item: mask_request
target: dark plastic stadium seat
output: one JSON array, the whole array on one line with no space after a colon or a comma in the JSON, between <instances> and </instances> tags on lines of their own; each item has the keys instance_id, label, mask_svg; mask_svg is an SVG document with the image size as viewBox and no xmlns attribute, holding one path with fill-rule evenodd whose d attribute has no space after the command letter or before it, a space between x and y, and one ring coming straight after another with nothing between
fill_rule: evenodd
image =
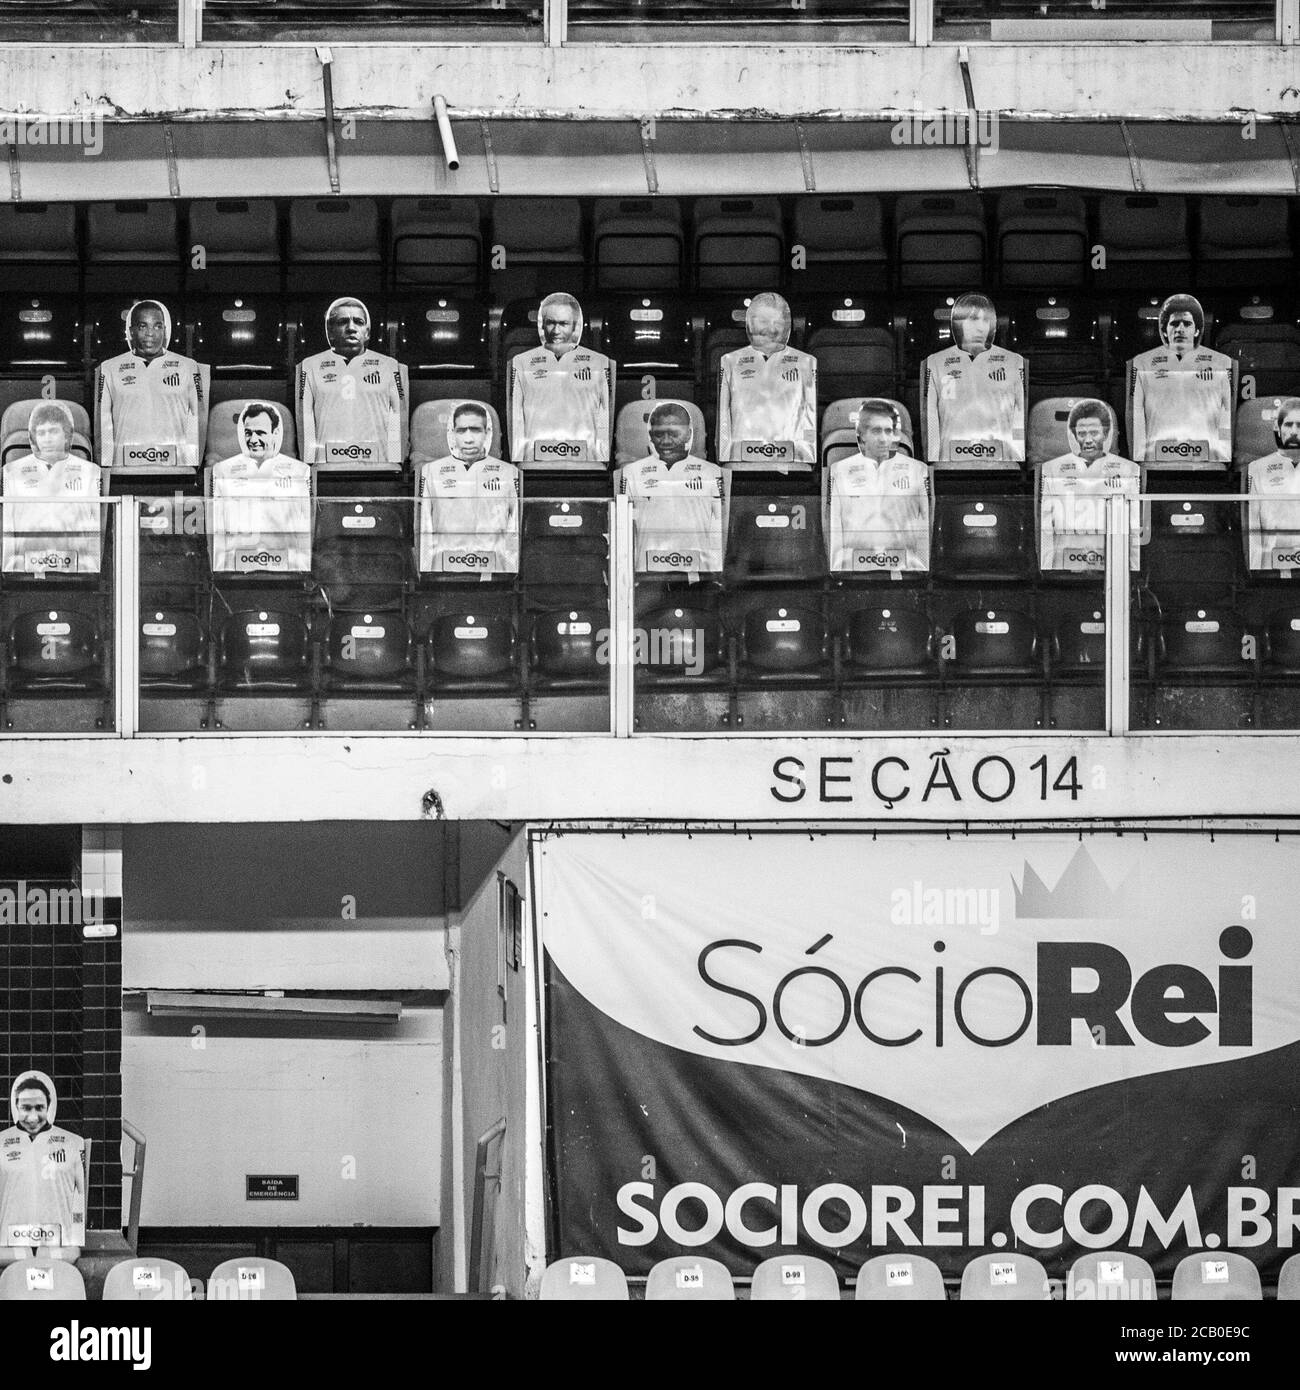
<instances>
[{"instance_id":1,"label":"dark plastic stadium seat","mask_svg":"<svg viewBox=\"0 0 1300 1390\"><path fill-rule=\"evenodd\" d=\"M819 504L816 498L751 496L733 496L730 504L726 559L728 581L814 579L826 573L826 559L822 542Z\"/></svg>"},{"instance_id":2,"label":"dark plastic stadium seat","mask_svg":"<svg viewBox=\"0 0 1300 1390\"><path fill-rule=\"evenodd\" d=\"M983 607L969 609L955 616L949 626L955 649L952 665L953 674L959 679L971 676L1025 676L1042 674L1043 666L1037 627L1031 614L1021 609Z\"/></svg>"},{"instance_id":3,"label":"dark plastic stadium seat","mask_svg":"<svg viewBox=\"0 0 1300 1390\"><path fill-rule=\"evenodd\" d=\"M149 295L164 296L175 293L181 281L181 260L178 253L178 205L168 201L123 200L106 203L91 203L87 209L86 234L85 286L87 293L129 292L132 287L144 288Z\"/></svg>"},{"instance_id":4,"label":"dark plastic stadium seat","mask_svg":"<svg viewBox=\"0 0 1300 1390\"><path fill-rule=\"evenodd\" d=\"M782 282L785 259L785 242L779 201L773 197L698 198L694 208L693 249L697 290L707 293L735 290L751 293L776 287Z\"/></svg>"},{"instance_id":5,"label":"dark plastic stadium seat","mask_svg":"<svg viewBox=\"0 0 1300 1390\"><path fill-rule=\"evenodd\" d=\"M1096 309L1080 300L1053 295L1012 300L1009 304L1008 340L1011 347L1028 358L1031 404L1049 397L1096 395L1105 374L1102 338Z\"/></svg>"},{"instance_id":6,"label":"dark plastic stadium seat","mask_svg":"<svg viewBox=\"0 0 1300 1390\"><path fill-rule=\"evenodd\" d=\"M489 270L489 283L494 301L504 302L523 297L535 299L557 290L580 295L584 282L584 258L581 208L578 200L569 198L506 198L495 199L491 205L491 244L504 250L505 266Z\"/></svg>"},{"instance_id":7,"label":"dark plastic stadium seat","mask_svg":"<svg viewBox=\"0 0 1300 1390\"><path fill-rule=\"evenodd\" d=\"M242 1256L221 1263L212 1271L207 1284L207 1300L272 1301L294 1301L297 1297L295 1281L287 1266L275 1260L254 1256Z\"/></svg>"},{"instance_id":8,"label":"dark plastic stadium seat","mask_svg":"<svg viewBox=\"0 0 1300 1390\"><path fill-rule=\"evenodd\" d=\"M247 610L230 613L221 630L218 659L220 684L227 689L299 690L305 686L309 677L310 648L306 624L297 613L277 609Z\"/></svg>"},{"instance_id":9,"label":"dark plastic stadium seat","mask_svg":"<svg viewBox=\"0 0 1300 1390\"><path fill-rule=\"evenodd\" d=\"M290 204L288 231L287 289L293 295L316 295L324 300L322 311L329 300L343 294L369 295L379 288L380 259L378 207L372 198L338 198L296 199ZM319 315L310 327L312 344L322 319ZM377 306L367 300L368 306L374 316ZM332 271L337 271L340 279L335 281ZM379 336L372 331L372 342Z\"/></svg>"},{"instance_id":10,"label":"dark plastic stadium seat","mask_svg":"<svg viewBox=\"0 0 1300 1390\"><path fill-rule=\"evenodd\" d=\"M651 451L649 435L649 419L656 407L669 401L668 397L652 400L631 402L619 409L615 432L615 464L620 465L637 461L648 456ZM690 414L694 435L693 452L702 458L708 452L703 416L698 406L688 401L676 401Z\"/></svg>"},{"instance_id":11,"label":"dark plastic stadium seat","mask_svg":"<svg viewBox=\"0 0 1300 1390\"><path fill-rule=\"evenodd\" d=\"M489 311L485 305L475 300L427 295L404 298L391 306L397 325L396 356L408 369L413 393L421 391L427 381L438 394L459 394L476 398L487 393L491 374L489 335Z\"/></svg>"},{"instance_id":12,"label":"dark plastic stadium seat","mask_svg":"<svg viewBox=\"0 0 1300 1390\"><path fill-rule=\"evenodd\" d=\"M83 1277L75 1264L55 1259L35 1258L22 1260L7 1265L0 1274L0 1301L86 1301L86 1291Z\"/></svg>"},{"instance_id":13,"label":"dark plastic stadium seat","mask_svg":"<svg viewBox=\"0 0 1300 1390\"><path fill-rule=\"evenodd\" d=\"M184 1268L174 1261L159 1257L145 1257L123 1260L113 1266L105 1277L101 1297L106 1302L127 1301L190 1300L193 1296L190 1278Z\"/></svg>"},{"instance_id":14,"label":"dark plastic stadium seat","mask_svg":"<svg viewBox=\"0 0 1300 1390\"><path fill-rule=\"evenodd\" d=\"M521 547L521 576L524 586L603 586L607 579L609 505L602 501L551 501L533 500L524 505Z\"/></svg>"},{"instance_id":15,"label":"dark plastic stadium seat","mask_svg":"<svg viewBox=\"0 0 1300 1390\"><path fill-rule=\"evenodd\" d=\"M286 351L286 328L282 303L277 296L240 293L220 296L206 296L191 305L189 316L194 328L192 351L195 359L211 366L214 386L229 378L246 385L245 394L264 382L268 390L275 388L284 390L289 372Z\"/></svg>"},{"instance_id":16,"label":"dark plastic stadium seat","mask_svg":"<svg viewBox=\"0 0 1300 1390\"><path fill-rule=\"evenodd\" d=\"M1240 388L1260 396L1293 394L1300 386L1300 330L1293 323L1273 321L1252 323L1232 322L1221 327L1215 338L1216 348L1238 362Z\"/></svg>"},{"instance_id":17,"label":"dark plastic stadium seat","mask_svg":"<svg viewBox=\"0 0 1300 1390\"><path fill-rule=\"evenodd\" d=\"M1263 1301L1259 1270L1248 1257L1231 1251L1205 1250L1188 1254L1180 1260L1174 1271L1170 1296L1173 1301Z\"/></svg>"},{"instance_id":18,"label":"dark plastic stadium seat","mask_svg":"<svg viewBox=\"0 0 1300 1390\"><path fill-rule=\"evenodd\" d=\"M684 234L680 204L675 199L643 198L596 199L593 212L595 287L599 292L628 291L643 293L673 293L681 290L684 247Z\"/></svg>"},{"instance_id":19,"label":"dark plastic stadium seat","mask_svg":"<svg viewBox=\"0 0 1300 1390\"><path fill-rule=\"evenodd\" d=\"M1106 630L1104 609L1099 602L1073 608L1058 618L1052 633L1050 653L1050 664L1055 675L1099 675L1104 669L1106 657Z\"/></svg>"},{"instance_id":20,"label":"dark plastic stadium seat","mask_svg":"<svg viewBox=\"0 0 1300 1390\"><path fill-rule=\"evenodd\" d=\"M961 1301L1044 1301L1052 1297L1045 1267L1036 1258L1022 1253L1005 1251L997 1254L976 1256L963 1269L960 1295Z\"/></svg>"},{"instance_id":21,"label":"dark plastic stadium seat","mask_svg":"<svg viewBox=\"0 0 1300 1390\"><path fill-rule=\"evenodd\" d=\"M852 674L869 674L876 677L928 676L936 673L933 626L928 615L923 611L896 603L877 603L853 607L845 619L842 631L842 659Z\"/></svg>"},{"instance_id":22,"label":"dark plastic stadium seat","mask_svg":"<svg viewBox=\"0 0 1300 1390\"><path fill-rule=\"evenodd\" d=\"M621 1268L611 1261L599 1257L571 1256L551 1262L544 1273L539 1294L539 1301L628 1301L629 1296L626 1277Z\"/></svg>"},{"instance_id":23,"label":"dark plastic stadium seat","mask_svg":"<svg viewBox=\"0 0 1300 1390\"><path fill-rule=\"evenodd\" d=\"M635 658L638 665L637 679L660 683L707 678L724 666L727 659L727 638L724 624L716 611L690 600L664 605L637 616Z\"/></svg>"},{"instance_id":24,"label":"dark plastic stadium seat","mask_svg":"<svg viewBox=\"0 0 1300 1390\"><path fill-rule=\"evenodd\" d=\"M1300 605L1277 609L1269 614L1265 634L1264 662L1268 674L1292 676L1300 673Z\"/></svg>"},{"instance_id":25,"label":"dark plastic stadium seat","mask_svg":"<svg viewBox=\"0 0 1300 1390\"><path fill-rule=\"evenodd\" d=\"M647 1301L733 1301L735 1297L733 1280L728 1270L719 1261L696 1255L673 1256L660 1261L652 1267L647 1278L645 1297Z\"/></svg>"},{"instance_id":26,"label":"dark plastic stadium seat","mask_svg":"<svg viewBox=\"0 0 1300 1390\"><path fill-rule=\"evenodd\" d=\"M724 355L747 344L745 321L750 296L735 295L706 305L703 312L702 382L710 400L716 399L721 360ZM797 333L792 331L791 342L798 347Z\"/></svg>"},{"instance_id":27,"label":"dark plastic stadium seat","mask_svg":"<svg viewBox=\"0 0 1300 1390\"><path fill-rule=\"evenodd\" d=\"M1245 642L1247 631L1241 615L1228 605L1208 602L1201 605L1184 607L1165 612L1161 617L1157 665L1165 675L1208 674L1244 678L1253 674L1256 663L1246 659Z\"/></svg>"},{"instance_id":28,"label":"dark plastic stadium seat","mask_svg":"<svg viewBox=\"0 0 1300 1390\"><path fill-rule=\"evenodd\" d=\"M331 606L390 608L399 603L410 570L409 503L398 499L353 500L322 498L317 500L313 544L313 578Z\"/></svg>"},{"instance_id":29,"label":"dark plastic stadium seat","mask_svg":"<svg viewBox=\"0 0 1300 1390\"><path fill-rule=\"evenodd\" d=\"M998 199L996 215L997 245L1003 286L1013 288L1036 286L1068 288L1083 284L1088 262L1088 244L1086 212L1082 196L1072 191L1033 188L1002 193Z\"/></svg>"},{"instance_id":30,"label":"dark plastic stadium seat","mask_svg":"<svg viewBox=\"0 0 1300 1390\"><path fill-rule=\"evenodd\" d=\"M608 682L610 675L608 651L609 633L609 611L604 607L585 606L537 613L533 617L530 644L530 664L534 672L549 682L560 684Z\"/></svg>"},{"instance_id":31,"label":"dark plastic stadium seat","mask_svg":"<svg viewBox=\"0 0 1300 1390\"><path fill-rule=\"evenodd\" d=\"M1106 250L1105 267L1095 270L1095 283L1107 289L1176 286L1188 283L1193 263L1188 233L1189 217L1187 199L1179 195L1107 194L1099 199L1097 243Z\"/></svg>"},{"instance_id":32,"label":"dark plastic stadium seat","mask_svg":"<svg viewBox=\"0 0 1300 1390\"><path fill-rule=\"evenodd\" d=\"M279 290L281 257L278 215L273 199L228 198L213 200L197 200L190 204L188 240L191 248L202 247L206 264L201 270L191 266L186 280L190 293L226 291L235 294L273 294Z\"/></svg>"},{"instance_id":33,"label":"dark plastic stadium seat","mask_svg":"<svg viewBox=\"0 0 1300 1390\"><path fill-rule=\"evenodd\" d=\"M793 272L793 285L798 295L818 293L853 295L888 287L888 252L884 240L882 199L873 195L807 195L795 200L793 226L793 244L804 249L804 267Z\"/></svg>"},{"instance_id":34,"label":"dark plastic stadium seat","mask_svg":"<svg viewBox=\"0 0 1300 1390\"><path fill-rule=\"evenodd\" d=\"M327 686L336 691L404 690L413 680L412 639L409 623L399 611L335 612L331 616L325 642L324 663Z\"/></svg>"},{"instance_id":35,"label":"dark plastic stadium seat","mask_svg":"<svg viewBox=\"0 0 1300 1390\"><path fill-rule=\"evenodd\" d=\"M820 455L823 468L842 457L858 452L856 429L863 396L851 396L830 402L823 413L820 431ZM904 450L914 455L913 425L907 408L900 401L892 400L881 396L898 410L901 420L901 438Z\"/></svg>"},{"instance_id":36,"label":"dark plastic stadium seat","mask_svg":"<svg viewBox=\"0 0 1300 1390\"><path fill-rule=\"evenodd\" d=\"M976 193L944 193L940 194L910 194L899 197L895 212L895 239L900 289L931 287L963 288L983 283L986 254L984 208Z\"/></svg>"},{"instance_id":37,"label":"dark plastic stadium seat","mask_svg":"<svg viewBox=\"0 0 1300 1390\"><path fill-rule=\"evenodd\" d=\"M471 296L479 290L482 249L480 218L477 202L461 198L395 198L391 211L392 261L393 284L398 288L417 285L435 286Z\"/></svg>"},{"instance_id":38,"label":"dark plastic stadium seat","mask_svg":"<svg viewBox=\"0 0 1300 1390\"><path fill-rule=\"evenodd\" d=\"M47 372L78 373L82 367L81 316L78 300L72 295L28 295L6 294L0 297L0 373L40 376Z\"/></svg>"},{"instance_id":39,"label":"dark plastic stadium seat","mask_svg":"<svg viewBox=\"0 0 1300 1390\"><path fill-rule=\"evenodd\" d=\"M92 612L77 607L51 606L50 608L21 613L10 622L7 645L8 681L11 689L35 692L46 691L82 691L99 689L103 683L103 644L99 622Z\"/></svg>"},{"instance_id":40,"label":"dark plastic stadium seat","mask_svg":"<svg viewBox=\"0 0 1300 1390\"><path fill-rule=\"evenodd\" d=\"M1065 1300L1070 1301L1155 1301L1157 1297L1155 1276L1151 1266L1143 1257L1127 1251L1091 1251L1075 1259L1065 1281Z\"/></svg>"},{"instance_id":41,"label":"dark plastic stadium seat","mask_svg":"<svg viewBox=\"0 0 1300 1390\"><path fill-rule=\"evenodd\" d=\"M684 300L667 295L642 295L606 301L600 306L602 322L601 350L619 364L620 377L637 378L647 375L672 381L692 382L694 374L694 338L690 309ZM656 391L656 395L671 396L676 388L665 385Z\"/></svg>"},{"instance_id":42,"label":"dark plastic stadium seat","mask_svg":"<svg viewBox=\"0 0 1300 1390\"><path fill-rule=\"evenodd\" d=\"M868 396L891 396L895 392L897 380L896 344L892 328L881 321L880 311L859 300L845 296L807 306L807 331L804 348L818 360L818 398L828 401L857 394L859 400Z\"/></svg>"},{"instance_id":43,"label":"dark plastic stadium seat","mask_svg":"<svg viewBox=\"0 0 1300 1390\"><path fill-rule=\"evenodd\" d=\"M207 677L207 641L202 625L193 612L172 607L146 608L140 617L139 660L140 684L143 690L189 690L204 685Z\"/></svg>"},{"instance_id":44,"label":"dark plastic stadium seat","mask_svg":"<svg viewBox=\"0 0 1300 1390\"><path fill-rule=\"evenodd\" d=\"M429 628L424 641L429 674L434 683L463 687L499 688L513 684L517 673L517 636L513 618L506 614L459 609L438 615Z\"/></svg>"},{"instance_id":45,"label":"dark plastic stadium seat","mask_svg":"<svg viewBox=\"0 0 1300 1390\"><path fill-rule=\"evenodd\" d=\"M941 497L936 499L933 568L936 574L949 578L986 581L1014 579L1025 575L1029 563L1030 501L1024 498L982 498Z\"/></svg>"},{"instance_id":46,"label":"dark plastic stadium seat","mask_svg":"<svg viewBox=\"0 0 1300 1390\"><path fill-rule=\"evenodd\" d=\"M1237 194L1209 196L1200 199L1197 250L1197 283L1205 287L1274 284L1285 284L1290 274L1292 259L1287 198Z\"/></svg>"},{"instance_id":47,"label":"dark plastic stadium seat","mask_svg":"<svg viewBox=\"0 0 1300 1390\"><path fill-rule=\"evenodd\" d=\"M72 203L7 202L0 205L0 275L9 284L20 283L29 295L41 295L47 291L55 293L76 285L79 259L76 230L76 205Z\"/></svg>"},{"instance_id":48,"label":"dark plastic stadium seat","mask_svg":"<svg viewBox=\"0 0 1300 1390\"><path fill-rule=\"evenodd\" d=\"M1224 500L1181 501L1156 497L1150 503L1151 536L1143 552L1143 564L1149 585L1162 594L1175 593L1183 586L1193 583L1203 590L1216 585L1226 590L1238 580L1242 564L1238 503Z\"/></svg>"},{"instance_id":49,"label":"dark plastic stadium seat","mask_svg":"<svg viewBox=\"0 0 1300 1390\"><path fill-rule=\"evenodd\" d=\"M771 1257L761 1262L753 1272L750 1291L750 1301L840 1301L839 1283L833 1267L825 1259L794 1254Z\"/></svg>"},{"instance_id":50,"label":"dark plastic stadium seat","mask_svg":"<svg viewBox=\"0 0 1300 1390\"><path fill-rule=\"evenodd\" d=\"M861 1265L856 1282L855 1301L946 1301L947 1295L941 1271L934 1261L925 1256L907 1253L877 1255Z\"/></svg>"},{"instance_id":51,"label":"dark plastic stadium seat","mask_svg":"<svg viewBox=\"0 0 1300 1390\"><path fill-rule=\"evenodd\" d=\"M741 634L741 662L747 671L758 676L807 676L819 674L827 665L830 655L830 635L825 617L817 608L815 595L777 593L753 603L745 610Z\"/></svg>"}]
</instances>

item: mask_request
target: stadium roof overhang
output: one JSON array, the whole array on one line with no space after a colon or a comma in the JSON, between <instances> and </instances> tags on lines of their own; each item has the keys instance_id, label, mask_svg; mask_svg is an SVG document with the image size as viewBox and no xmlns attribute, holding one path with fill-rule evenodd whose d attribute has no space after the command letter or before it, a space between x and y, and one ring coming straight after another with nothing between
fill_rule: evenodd
<instances>
[{"instance_id":1,"label":"stadium roof overhang","mask_svg":"<svg viewBox=\"0 0 1300 1390\"><path fill-rule=\"evenodd\" d=\"M1300 193L1300 122L1248 116L1228 121L1061 120L984 112L911 113L892 119L687 119L595 120L481 119L452 113L460 166L449 171L435 121L338 118L332 142L321 119L106 121L96 129L47 129L36 144L21 129L8 131L9 197L27 201L349 195L677 195L934 190L1048 185L1118 191L1280 194Z\"/></svg>"}]
</instances>

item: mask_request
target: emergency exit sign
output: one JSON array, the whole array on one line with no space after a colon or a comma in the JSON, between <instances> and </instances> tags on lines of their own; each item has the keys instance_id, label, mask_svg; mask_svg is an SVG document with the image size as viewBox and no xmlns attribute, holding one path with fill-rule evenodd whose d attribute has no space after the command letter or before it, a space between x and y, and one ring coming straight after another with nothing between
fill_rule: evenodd
<instances>
[{"instance_id":1,"label":"emergency exit sign","mask_svg":"<svg viewBox=\"0 0 1300 1390\"><path fill-rule=\"evenodd\" d=\"M291 1175L246 1175L246 1201L264 1201L268 1200L295 1201L299 1200L299 1174Z\"/></svg>"}]
</instances>

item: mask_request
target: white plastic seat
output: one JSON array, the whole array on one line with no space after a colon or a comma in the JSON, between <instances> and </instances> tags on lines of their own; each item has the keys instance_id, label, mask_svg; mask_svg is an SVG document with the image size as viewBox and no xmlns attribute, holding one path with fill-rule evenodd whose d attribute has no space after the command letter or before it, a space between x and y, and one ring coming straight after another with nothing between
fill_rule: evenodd
<instances>
[{"instance_id":1,"label":"white plastic seat","mask_svg":"<svg viewBox=\"0 0 1300 1390\"><path fill-rule=\"evenodd\" d=\"M570 1256L552 1262L544 1272L539 1297L541 1301L629 1301L627 1280L623 1270L614 1262L600 1257Z\"/></svg>"},{"instance_id":2,"label":"white plastic seat","mask_svg":"<svg viewBox=\"0 0 1300 1390\"><path fill-rule=\"evenodd\" d=\"M1206 1250L1186 1255L1177 1265L1174 1272L1171 1297L1173 1301L1262 1301L1262 1285L1257 1267L1245 1256L1228 1251Z\"/></svg>"},{"instance_id":3,"label":"white plastic seat","mask_svg":"<svg viewBox=\"0 0 1300 1390\"><path fill-rule=\"evenodd\" d=\"M960 1297L962 1301L1043 1301L1052 1298L1046 1269L1036 1258L1019 1252L976 1256L963 1268Z\"/></svg>"},{"instance_id":4,"label":"white plastic seat","mask_svg":"<svg viewBox=\"0 0 1300 1390\"><path fill-rule=\"evenodd\" d=\"M702 1256L684 1255L663 1259L651 1268L647 1280L645 1296L647 1301L735 1301L735 1292L731 1274L719 1261Z\"/></svg>"},{"instance_id":5,"label":"white plastic seat","mask_svg":"<svg viewBox=\"0 0 1300 1390\"><path fill-rule=\"evenodd\" d=\"M839 1283L833 1267L824 1259L800 1255L772 1257L759 1264L753 1272L750 1295L751 1301L840 1301Z\"/></svg>"},{"instance_id":6,"label":"white plastic seat","mask_svg":"<svg viewBox=\"0 0 1300 1390\"><path fill-rule=\"evenodd\" d=\"M280 1261L258 1257L249 1256L235 1258L221 1263L212 1271L207 1284L207 1300L244 1301L297 1301L296 1285L291 1271Z\"/></svg>"},{"instance_id":7,"label":"white plastic seat","mask_svg":"<svg viewBox=\"0 0 1300 1390\"><path fill-rule=\"evenodd\" d=\"M863 1264L858 1274L855 1301L946 1301L947 1293L939 1266L927 1256L908 1254L884 1254L871 1258Z\"/></svg>"},{"instance_id":8,"label":"white plastic seat","mask_svg":"<svg viewBox=\"0 0 1300 1390\"><path fill-rule=\"evenodd\" d=\"M1065 1295L1067 1301L1153 1301L1157 1298L1155 1275L1149 1263L1142 1257L1127 1251L1088 1252L1076 1259L1067 1276Z\"/></svg>"}]
</instances>

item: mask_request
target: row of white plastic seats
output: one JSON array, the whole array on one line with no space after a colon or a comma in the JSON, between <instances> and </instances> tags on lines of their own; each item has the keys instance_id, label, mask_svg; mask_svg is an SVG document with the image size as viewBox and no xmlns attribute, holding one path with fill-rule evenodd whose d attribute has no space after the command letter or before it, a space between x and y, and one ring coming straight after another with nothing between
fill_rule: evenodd
<instances>
[{"instance_id":1,"label":"row of white plastic seats","mask_svg":"<svg viewBox=\"0 0 1300 1390\"><path fill-rule=\"evenodd\" d=\"M297 1291L292 1273L282 1262L258 1257L236 1257L215 1267L205 1286L191 1279L182 1266L168 1259L142 1257L125 1260L113 1266L104 1280L102 1299L107 1302L128 1301L187 1300L297 1301ZM75 1264L55 1259L33 1258L7 1264L0 1276L0 1301L86 1301L85 1279Z\"/></svg>"},{"instance_id":2,"label":"row of white plastic seats","mask_svg":"<svg viewBox=\"0 0 1300 1390\"><path fill-rule=\"evenodd\" d=\"M1074 1262L1063 1286L1068 1301L1156 1301L1155 1274L1146 1259L1128 1252L1110 1251L1086 1254ZM1174 1272L1171 1296L1174 1301L1262 1301L1259 1271L1247 1257L1231 1252L1198 1252L1182 1258ZM1053 1284L1040 1260L1026 1254L1010 1253L976 1256L963 1267L960 1291L961 1301L1040 1301L1054 1298ZM855 1301L946 1301L948 1296L939 1266L923 1255L884 1254L864 1262L855 1280ZM819 1257L793 1255L771 1257L756 1266L750 1287L751 1301L839 1301L842 1293L833 1266ZM653 1301L730 1301L736 1298L734 1279L723 1263L707 1257L687 1255L666 1258L652 1267L646 1280L645 1299ZM544 1273L539 1296L542 1301L625 1301L630 1298L627 1277L615 1262L599 1257L572 1256L551 1263ZM1277 1299L1300 1301L1300 1254L1286 1260L1279 1277Z\"/></svg>"},{"instance_id":3,"label":"row of white plastic seats","mask_svg":"<svg viewBox=\"0 0 1300 1390\"><path fill-rule=\"evenodd\" d=\"M1028 462L1033 466L1069 452L1068 417L1077 397L1047 399L1031 407L1027 434ZM1282 399L1269 397L1242 403L1236 416L1236 462L1248 463L1273 451L1272 420ZM422 402L411 415L410 454L415 464L441 457L447 452L448 418L454 399ZM648 420L654 408L670 399L629 402L619 410L615 428L614 464L633 462L649 453ZM856 421L862 398L835 400L824 409L821 424L821 453L824 463L856 451ZM247 399L219 402L210 410L205 461L210 464L240 452L235 425ZM11 403L0 418L0 462L7 462L29 450L28 424L35 399ZM92 458L91 422L83 406L65 401L73 415L76 431L72 450ZM709 452L703 414L694 402L680 401L692 419L695 453L707 457ZM909 412L901 402L893 402L899 413L903 446L909 452L916 453L915 431ZM292 412L281 406L285 426L283 451L294 457L296 434ZM499 454L503 438L498 412L484 401L492 424L494 447Z\"/></svg>"}]
</instances>

